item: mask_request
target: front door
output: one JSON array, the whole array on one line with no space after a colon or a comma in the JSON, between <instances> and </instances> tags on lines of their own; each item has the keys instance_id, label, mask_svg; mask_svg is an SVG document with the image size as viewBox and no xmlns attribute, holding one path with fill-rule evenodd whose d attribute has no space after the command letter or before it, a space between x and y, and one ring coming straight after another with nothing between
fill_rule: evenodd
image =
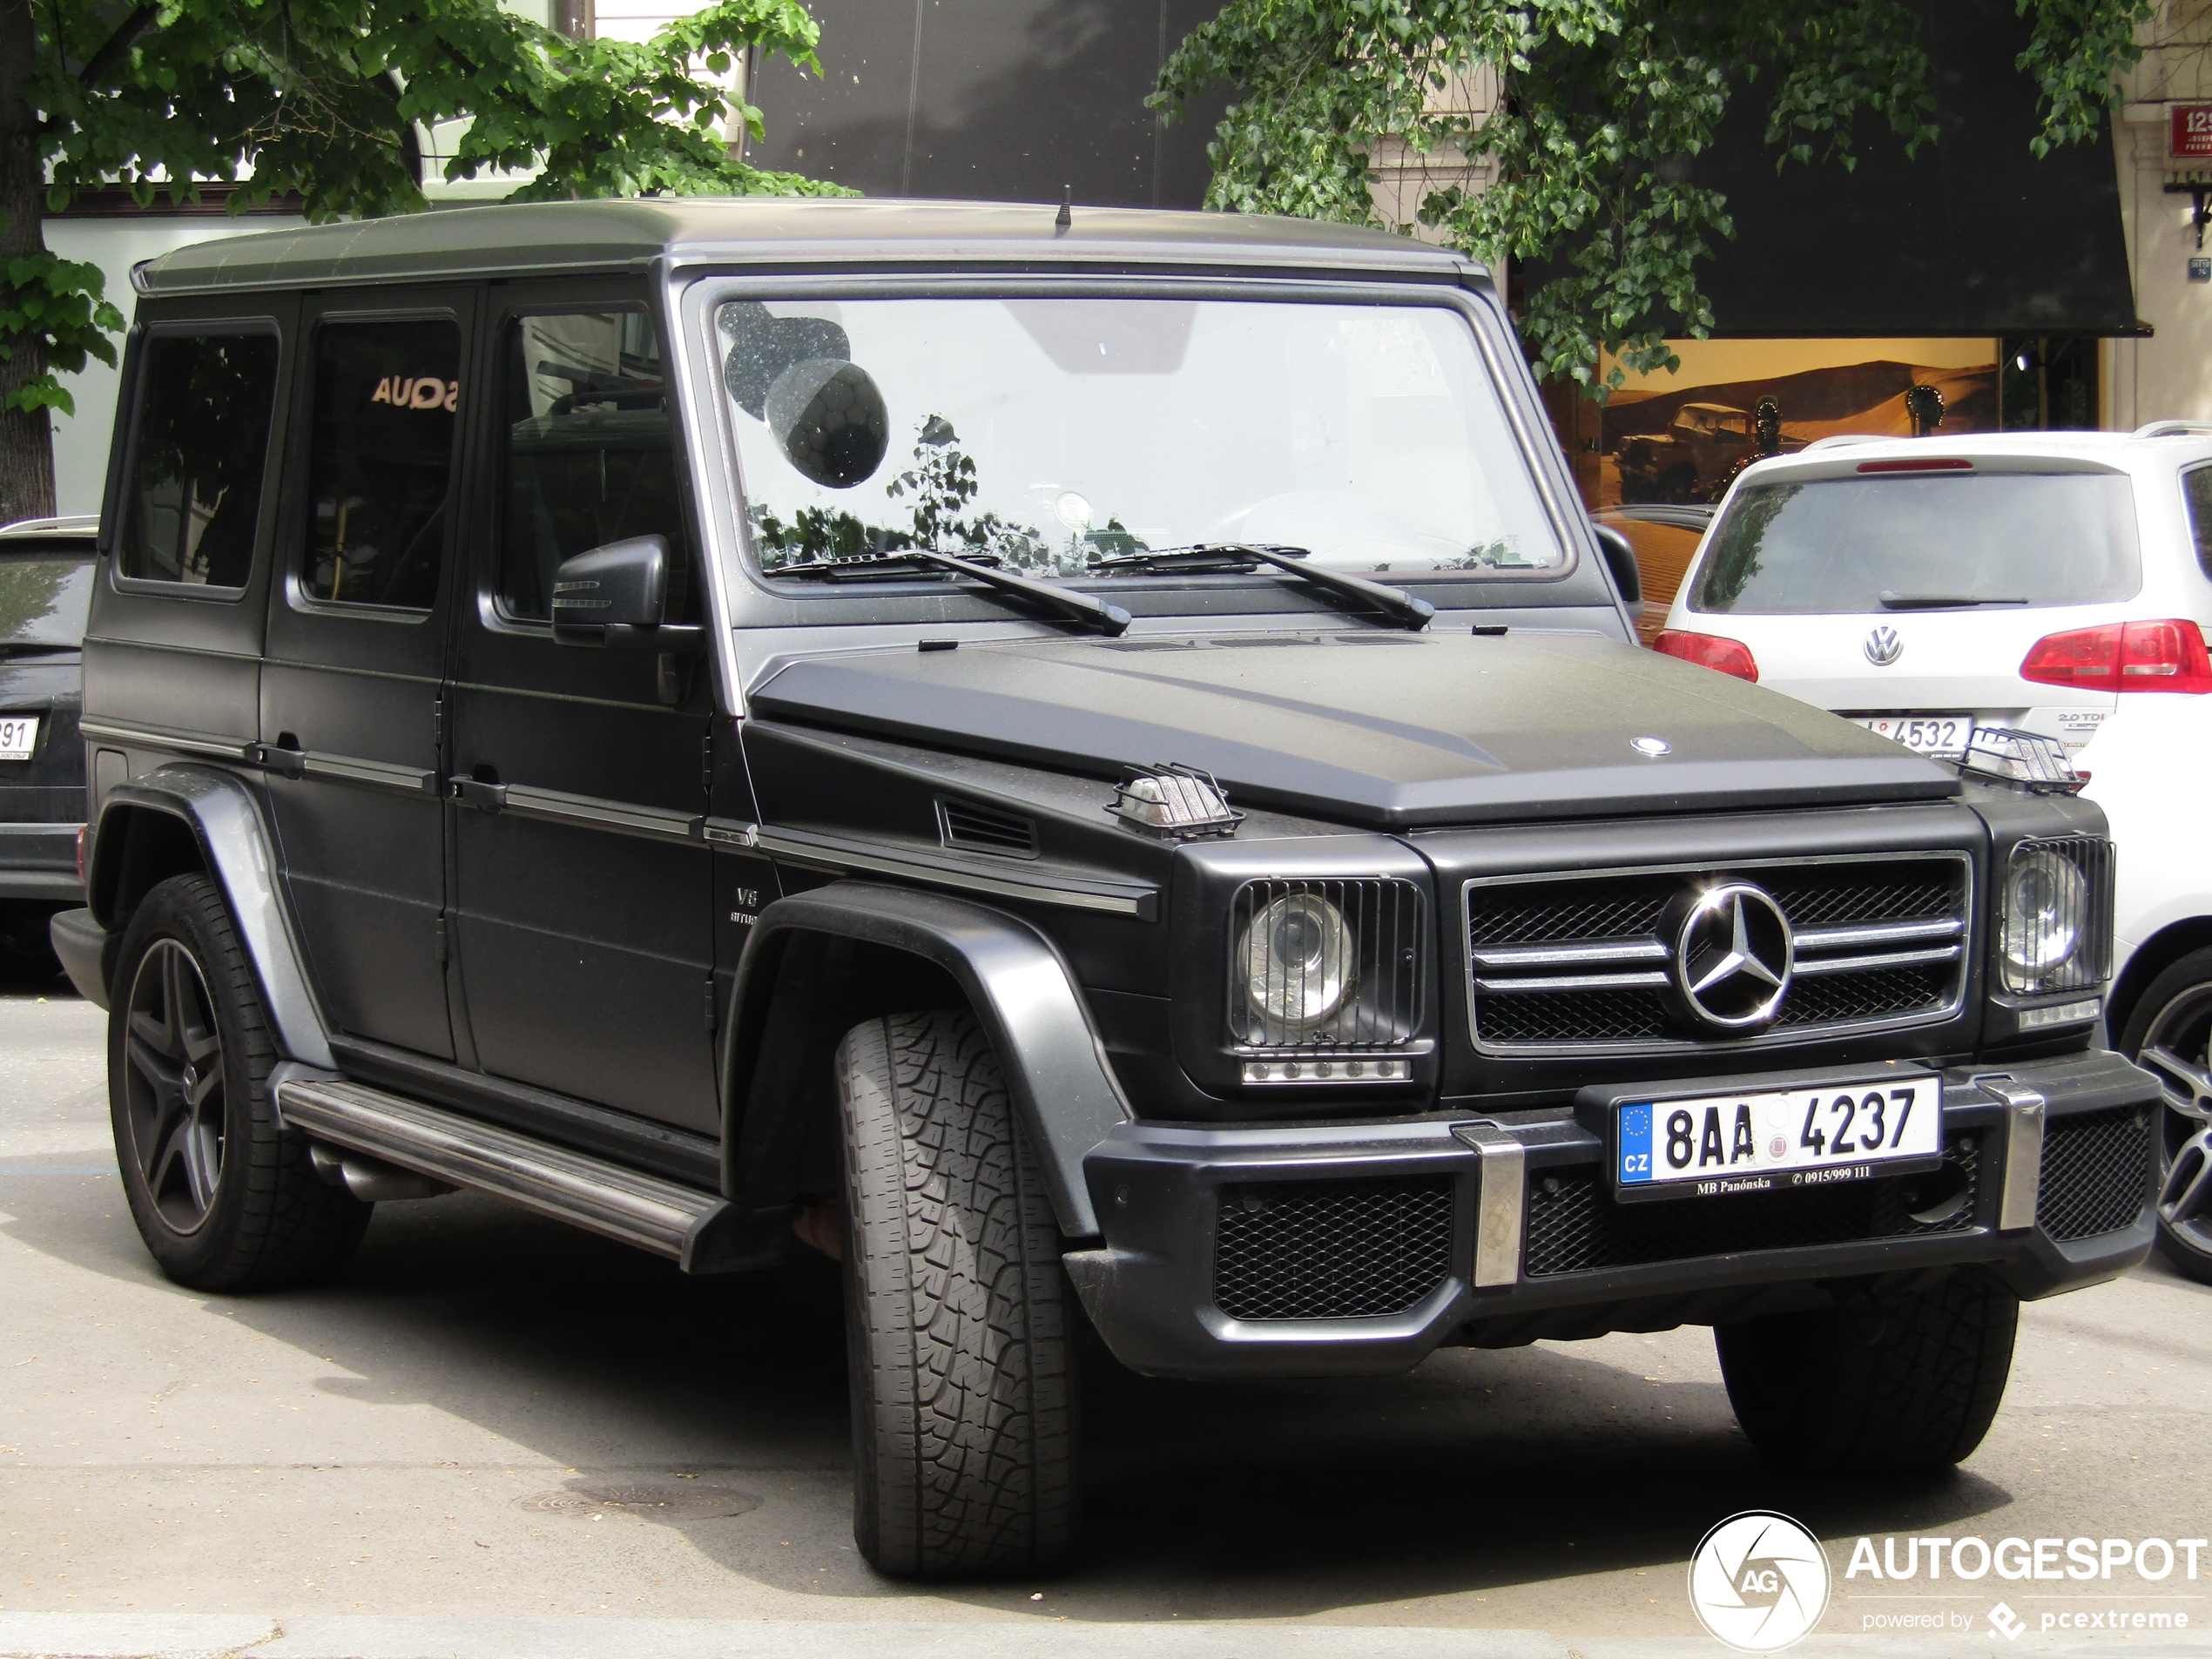
<instances>
[{"instance_id":1,"label":"front door","mask_svg":"<svg viewBox=\"0 0 2212 1659\"><path fill-rule=\"evenodd\" d=\"M551 637L549 599L561 561L615 540L665 536L682 571L668 621L697 619L685 486L657 329L637 289L569 289L511 296L496 316L483 536L452 691L452 774L458 959L475 1054L484 1071L708 1134L718 1131L708 998L713 962L711 855L703 840L711 701L703 663L665 664L652 652L560 645Z\"/></svg>"},{"instance_id":2,"label":"front door","mask_svg":"<svg viewBox=\"0 0 2212 1659\"><path fill-rule=\"evenodd\" d=\"M474 295L445 291L369 313L339 297L307 305L295 443L288 458L280 579L273 587L260 724L271 799L293 900L325 1010L335 1030L448 1060L454 1053L444 973L444 863L439 765L441 692L449 630L463 385Z\"/></svg>"}]
</instances>

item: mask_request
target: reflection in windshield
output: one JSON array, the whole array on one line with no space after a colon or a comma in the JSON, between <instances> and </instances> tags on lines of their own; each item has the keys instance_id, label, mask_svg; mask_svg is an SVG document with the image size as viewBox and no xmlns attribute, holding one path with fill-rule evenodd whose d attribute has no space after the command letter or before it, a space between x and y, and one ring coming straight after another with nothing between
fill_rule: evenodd
<instances>
[{"instance_id":1,"label":"reflection in windshield","mask_svg":"<svg viewBox=\"0 0 2212 1659\"><path fill-rule=\"evenodd\" d=\"M91 564L89 557L14 557L0 555L0 646L48 646L71 649L82 644L91 593Z\"/></svg>"},{"instance_id":2,"label":"reflection in windshield","mask_svg":"<svg viewBox=\"0 0 2212 1659\"><path fill-rule=\"evenodd\" d=\"M1317 564L1361 573L1530 572L1558 568L1562 556L1463 318L1442 307L1102 299L731 302L718 312L723 374L738 435L753 547L763 569L921 548L988 560L1034 575L1076 576L1107 557L1202 542L1241 541L1310 547Z\"/></svg>"}]
</instances>

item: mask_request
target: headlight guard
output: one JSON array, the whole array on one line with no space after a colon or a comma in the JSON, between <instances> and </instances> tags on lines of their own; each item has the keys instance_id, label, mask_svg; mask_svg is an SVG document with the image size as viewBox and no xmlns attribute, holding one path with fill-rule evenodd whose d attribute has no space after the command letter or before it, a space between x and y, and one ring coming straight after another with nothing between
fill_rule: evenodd
<instances>
[{"instance_id":1,"label":"headlight guard","mask_svg":"<svg viewBox=\"0 0 2212 1659\"><path fill-rule=\"evenodd\" d=\"M1247 1082L1394 1081L1411 1078L1406 1055L1417 1042L1425 1008L1427 933L1425 892L1409 880L1372 878L1255 880L1242 884L1232 897L1228 929L1228 1029Z\"/></svg>"},{"instance_id":2,"label":"headlight guard","mask_svg":"<svg viewBox=\"0 0 2212 1659\"><path fill-rule=\"evenodd\" d=\"M2018 997L2101 990L2110 971L2114 868L2112 843L2101 837L2076 835L2023 840L2013 846L2002 881L1995 885L1997 965L2005 991Z\"/></svg>"}]
</instances>

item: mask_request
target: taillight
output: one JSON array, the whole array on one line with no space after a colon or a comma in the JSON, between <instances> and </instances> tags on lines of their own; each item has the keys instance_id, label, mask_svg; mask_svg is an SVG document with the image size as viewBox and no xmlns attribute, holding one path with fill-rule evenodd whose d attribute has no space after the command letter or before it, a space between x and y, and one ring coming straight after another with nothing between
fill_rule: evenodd
<instances>
[{"instance_id":1,"label":"taillight","mask_svg":"<svg viewBox=\"0 0 2212 1659\"><path fill-rule=\"evenodd\" d=\"M2148 691L2198 694L2212 693L2212 664L2202 631L2196 623L2182 618L2110 624L2049 635L2033 645L2019 669L2021 677L2030 682L2117 692Z\"/></svg>"},{"instance_id":2,"label":"taillight","mask_svg":"<svg viewBox=\"0 0 2212 1659\"><path fill-rule=\"evenodd\" d=\"M1758 680L1758 670L1749 647L1736 640L1690 631L1669 630L1660 632L1653 643L1655 651L1754 683Z\"/></svg>"}]
</instances>

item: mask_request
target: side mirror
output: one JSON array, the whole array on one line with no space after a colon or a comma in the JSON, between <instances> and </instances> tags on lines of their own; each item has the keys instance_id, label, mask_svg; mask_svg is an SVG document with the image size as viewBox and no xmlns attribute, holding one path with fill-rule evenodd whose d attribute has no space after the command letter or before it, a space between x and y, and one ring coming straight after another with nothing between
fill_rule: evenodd
<instances>
[{"instance_id":1,"label":"side mirror","mask_svg":"<svg viewBox=\"0 0 2212 1659\"><path fill-rule=\"evenodd\" d=\"M609 543L565 559L557 569L550 602L555 641L565 644L647 649L671 654L690 654L703 646L703 632L698 626L665 623L671 554L665 536L651 535Z\"/></svg>"},{"instance_id":2,"label":"side mirror","mask_svg":"<svg viewBox=\"0 0 2212 1659\"><path fill-rule=\"evenodd\" d=\"M1639 606L1643 601L1640 570L1633 545L1623 533L1612 526L1593 523L1592 527L1622 599L1630 606Z\"/></svg>"}]
</instances>

